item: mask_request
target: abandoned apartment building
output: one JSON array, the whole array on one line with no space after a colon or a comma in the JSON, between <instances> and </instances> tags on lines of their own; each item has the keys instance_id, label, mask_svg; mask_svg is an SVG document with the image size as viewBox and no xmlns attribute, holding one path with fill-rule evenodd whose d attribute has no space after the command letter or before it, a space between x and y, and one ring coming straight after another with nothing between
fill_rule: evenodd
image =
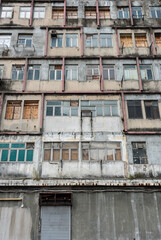
<instances>
[{"instance_id":1,"label":"abandoned apartment building","mask_svg":"<svg viewBox=\"0 0 161 240\"><path fill-rule=\"evenodd\" d=\"M161 234L161 73L161 1L157 0L26 0L0 0L0 240L161 240Z\"/></svg>"}]
</instances>

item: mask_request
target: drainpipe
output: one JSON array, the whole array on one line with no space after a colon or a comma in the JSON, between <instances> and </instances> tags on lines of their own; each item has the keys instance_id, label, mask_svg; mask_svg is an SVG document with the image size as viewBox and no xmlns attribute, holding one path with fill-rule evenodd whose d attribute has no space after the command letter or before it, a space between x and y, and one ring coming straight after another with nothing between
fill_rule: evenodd
<instances>
[{"instance_id":1,"label":"drainpipe","mask_svg":"<svg viewBox=\"0 0 161 240\"><path fill-rule=\"evenodd\" d=\"M34 0L32 0L31 5L30 18L29 26L30 25L31 26L32 25L33 17L33 12Z\"/></svg>"},{"instance_id":2,"label":"drainpipe","mask_svg":"<svg viewBox=\"0 0 161 240\"><path fill-rule=\"evenodd\" d=\"M0 120L1 118L2 113L2 109L4 98L4 93L1 94L0 105Z\"/></svg>"},{"instance_id":3,"label":"drainpipe","mask_svg":"<svg viewBox=\"0 0 161 240\"><path fill-rule=\"evenodd\" d=\"M64 92L65 88L65 57L63 57L62 71L62 92Z\"/></svg>"},{"instance_id":4,"label":"drainpipe","mask_svg":"<svg viewBox=\"0 0 161 240\"><path fill-rule=\"evenodd\" d=\"M24 74L23 81L23 85L22 90L24 93L26 86L27 72L28 63L28 59L26 57L25 65Z\"/></svg>"},{"instance_id":5,"label":"drainpipe","mask_svg":"<svg viewBox=\"0 0 161 240\"><path fill-rule=\"evenodd\" d=\"M83 36L83 28L81 26L81 56L82 58L84 53L84 49Z\"/></svg>"},{"instance_id":6,"label":"drainpipe","mask_svg":"<svg viewBox=\"0 0 161 240\"><path fill-rule=\"evenodd\" d=\"M133 25L133 17L132 13L131 0L129 0L129 9L130 13L131 25Z\"/></svg>"},{"instance_id":7,"label":"drainpipe","mask_svg":"<svg viewBox=\"0 0 161 240\"><path fill-rule=\"evenodd\" d=\"M118 32L117 27L115 27L116 40L117 50L117 56L119 57L120 54L119 47Z\"/></svg>"},{"instance_id":8,"label":"drainpipe","mask_svg":"<svg viewBox=\"0 0 161 240\"><path fill-rule=\"evenodd\" d=\"M63 24L65 27L66 23L66 0L64 0L64 20Z\"/></svg>"},{"instance_id":9,"label":"drainpipe","mask_svg":"<svg viewBox=\"0 0 161 240\"><path fill-rule=\"evenodd\" d=\"M127 131L127 125L126 112L125 103L124 94L122 91L121 96L122 94L122 101L123 111L124 125L124 129L126 133Z\"/></svg>"},{"instance_id":10,"label":"drainpipe","mask_svg":"<svg viewBox=\"0 0 161 240\"><path fill-rule=\"evenodd\" d=\"M139 80L140 91L141 90L142 92L143 88L141 76L140 66L139 62L139 58L137 57L136 58L137 68Z\"/></svg>"},{"instance_id":11,"label":"drainpipe","mask_svg":"<svg viewBox=\"0 0 161 240\"><path fill-rule=\"evenodd\" d=\"M44 55L46 58L47 54L48 42L48 27L46 27L46 32L45 45L45 51Z\"/></svg>"},{"instance_id":12,"label":"drainpipe","mask_svg":"<svg viewBox=\"0 0 161 240\"><path fill-rule=\"evenodd\" d=\"M44 93L42 93L41 98L41 107L40 120L40 132L42 132L43 124L43 119L44 105Z\"/></svg>"},{"instance_id":13,"label":"drainpipe","mask_svg":"<svg viewBox=\"0 0 161 240\"><path fill-rule=\"evenodd\" d=\"M100 79L101 87L101 91L103 91L104 90L103 77L102 62L102 57L100 57Z\"/></svg>"},{"instance_id":14,"label":"drainpipe","mask_svg":"<svg viewBox=\"0 0 161 240\"><path fill-rule=\"evenodd\" d=\"M150 30L151 42L152 42L153 50L153 54L156 55L157 55L157 54L155 46L153 33L151 28Z\"/></svg>"},{"instance_id":15,"label":"drainpipe","mask_svg":"<svg viewBox=\"0 0 161 240\"><path fill-rule=\"evenodd\" d=\"M99 29L100 25L99 14L99 0L97 0L96 4L97 18L97 26Z\"/></svg>"}]
</instances>

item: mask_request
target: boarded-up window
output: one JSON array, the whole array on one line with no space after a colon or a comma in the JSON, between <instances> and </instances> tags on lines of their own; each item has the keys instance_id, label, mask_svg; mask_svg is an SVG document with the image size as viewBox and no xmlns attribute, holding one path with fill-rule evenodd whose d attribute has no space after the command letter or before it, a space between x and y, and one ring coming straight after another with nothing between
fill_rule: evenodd
<instances>
[{"instance_id":1,"label":"boarded-up window","mask_svg":"<svg viewBox=\"0 0 161 240\"><path fill-rule=\"evenodd\" d=\"M159 46L160 48L161 44L161 33L155 33L155 41L158 47Z\"/></svg>"},{"instance_id":2,"label":"boarded-up window","mask_svg":"<svg viewBox=\"0 0 161 240\"><path fill-rule=\"evenodd\" d=\"M125 34L127 35L123 34L120 34L121 47L124 47L122 48L127 47L133 47L132 34Z\"/></svg>"},{"instance_id":3,"label":"boarded-up window","mask_svg":"<svg viewBox=\"0 0 161 240\"><path fill-rule=\"evenodd\" d=\"M110 8L103 8L105 9L100 8L99 11L99 15L100 19L109 19L110 17Z\"/></svg>"},{"instance_id":4,"label":"boarded-up window","mask_svg":"<svg viewBox=\"0 0 161 240\"><path fill-rule=\"evenodd\" d=\"M77 8L67 8L66 11L66 15L68 19L77 19L78 17L78 12Z\"/></svg>"},{"instance_id":5,"label":"boarded-up window","mask_svg":"<svg viewBox=\"0 0 161 240\"><path fill-rule=\"evenodd\" d=\"M38 101L25 101L24 106L24 119L37 119L38 117Z\"/></svg>"},{"instance_id":6,"label":"boarded-up window","mask_svg":"<svg viewBox=\"0 0 161 240\"><path fill-rule=\"evenodd\" d=\"M96 8L86 8L85 11L85 18L90 19L96 19Z\"/></svg>"},{"instance_id":7,"label":"boarded-up window","mask_svg":"<svg viewBox=\"0 0 161 240\"><path fill-rule=\"evenodd\" d=\"M4 118L9 119L20 119L21 111L21 101L9 101L7 102L6 117Z\"/></svg>"},{"instance_id":8,"label":"boarded-up window","mask_svg":"<svg viewBox=\"0 0 161 240\"><path fill-rule=\"evenodd\" d=\"M63 19L64 17L64 8L62 7L53 7L52 10L52 18L55 19Z\"/></svg>"},{"instance_id":9,"label":"boarded-up window","mask_svg":"<svg viewBox=\"0 0 161 240\"><path fill-rule=\"evenodd\" d=\"M133 159L134 164L147 164L147 160L146 147L146 143L144 142L132 142Z\"/></svg>"},{"instance_id":10,"label":"boarded-up window","mask_svg":"<svg viewBox=\"0 0 161 240\"><path fill-rule=\"evenodd\" d=\"M136 47L147 47L147 43L146 34L135 34L135 43Z\"/></svg>"}]
</instances>

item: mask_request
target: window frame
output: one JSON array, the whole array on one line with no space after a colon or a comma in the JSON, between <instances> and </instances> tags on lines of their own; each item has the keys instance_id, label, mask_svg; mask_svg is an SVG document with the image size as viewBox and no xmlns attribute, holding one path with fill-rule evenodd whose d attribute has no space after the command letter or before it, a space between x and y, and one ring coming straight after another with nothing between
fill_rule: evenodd
<instances>
[{"instance_id":1,"label":"window frame","mask_svg":"<svg viewBox=\"0 0 161 240\"><path fill-rule=\"evenodd\" d=\"M20 6L19 14L19 18L22 19L30 19L31 11L31 7L27 6ZM24 14L24 16L23 17L20 15ZM25 9L26 7L26 11Z\"/></svg>"},{"instance_id":2,"label":"window frame","mask_svg":"<svg viewBox=\"0 0 161 240\"><path fill-rule=\"evenodd\" d=\"M76 33L77 34L73 33L75 34L71 33L69 33L65 35L66 43L66 48L71 48L78 47L78 34ZM75 42L76 40L76 44L75 46ZM69 42L69 47L68 45Z\"/></svg>"},{"instance_id":3,"label":"window frame","mask_svg":"<svg viewBox=\"0 0 161 240\"><path fill-rule=\"evenodd\" d=\"M153 76L152 65L148 65L142 64L140 65L140 69L141 79L144 80L149 80L149 81L153 80ZM144 72L145 78L143 78L143 70ZM148 70L151 76L150 78L148 72Z\"/></svg>"},{"instance_id":4,"label":"window frame","mask_svg":"<svg viewBox=\"0 0 161 240\"><path fill-rule=\"evenodd\" d=\"M136 48L147 48L148 47L147 34L145 33L134 33L135 45ZM140 46L143 45L140 43L143 43L144 46ZM141 40L138 38L143 38Z\"/></svg>"},{"instance_id":5,"label":"window frame","mask_svg":"<svg viewBox=\"0 0 161 240\"><path fill-rule=\"evenodd\" d=\"M102 68L103 66L103 80L107 81L114 80L115 80L115 65L113 65L103 64ZM107 80L104 76L104 71L107 71L108 72L107 76L108 74L108 78ZM113 71L113 73L114 77L112 79L111 75L111 71Z\"/></svg>"},{"instance_id":6,"label":"window frame","mask_svg":"<svg viewBox=\"0 0 161 240\"><path fill-rule=\"evenodd\" d=\"M55 36L53 37L51 33L51 48L62 48L63 46L63 34L56 34L55 33L56 37ZM60 40L61 42L61 46L59 46L59 39L62 39ZM56 39L55 41L55 45L54 43L54 39Z\"/></svg>"},{"instance_id":7,"label":"window frame","mask_svg":"<svg viewBox=\"0 0 161 240\"><path fill-rule=\"evenodd\" d=\"M44 19L45 17L45 7L40 6L42 7L37 6L35 7L34 8L33 15L33 19ZM35 14L38 14L38 16L35 16ZM40 10L43 9L43 11ZM42 13L43 16L41 16Z\"/></svg>"},{"instance_id":8,"label":"window frame","mask_svg":"<svg viewBox=\"0 0 161 240\"><path fill-rule=\"evenodd\" d=\"M97 17L96 7L85 7L85 19L96 19Z\"/></svg>"},{"instance_id":9,"label":"window frame","mask_svg":"<svg viewBox=\"0 0 161 240\"><path fill-rule=\"evenodd\" d=\"M120 38L121 48L133 48L134 46L133 40L133 36L132 33L126 33L128 34L122 33L120 33Z\"/></svg>"},{"instance_id":10,"label":"window frame","mask_svg":"<svg viewBox=\"0 0 161 240\"><path fill-rule=\"evenodd\" d=\"M143 114L142 101L140 100L127 100L127 107L128 113L128 119L143 119ZM129 108L132 107L132 110L129 111ZM133 105L129 106L131 105L129 105L128 104L130 104L131 101L131 104L133 103ZM138 103L138 107L136 103L136 101ZM140 111L139 115L138 112L138 111ZM135 106L134 104L135 103Z\"/></svg>"},{"instance_id":11,"label":"window frame","mask_svg":"<svg viewBox=\"0 0 161 240\"><path fill-rule=\"evenodd\" d=\"M113 47L112 34L103 34L101 32L99 38L100 36L100 47L103 48L112 48ZM105 41L105 46L103 46L102 42L103 38ZM108 41L108 40L110 39L110 45Z\"/></svg>"},{"instance_id":12,"label":"window frame","mask_svg":"<svg viewBox=\"0 0 161 240\"><path fill-rule=\"evenodd\" d=\"M67 7L66 10L66 18L69 19L78 19L78 7Z\"/></svg>"},{"instance_id":13,"label":"window frame","mask_svg":"<svg viewBox=\"0 0 161 240\"><path fill-rule=\"evenodd\" d=\"M95 48L96 47L97 49L98 45L98 34L86 34L86 48ZM96 40L96 44L95 42Z\"/></svg>"},{"instance_id":14,"label":"window frame","mask_svg":"<svg viewBox=\"0 0 161 240\"><path fill-rule=\"evenodd\" d=\"M146 142L131 142L132 146L133 163L134 164L148 164L147 153ZM143 149L146 149L144 150L145 152L146 157L142 156L138 156L139 159L139 163L136 163L136 160L134 160L136 158L138 158L134 156L134 150L139 151L139 149ZM144 163L143 161L142 163L140 158L144 158ZM141 146L139 147L138 145L142 145L144 147L141 148ZM135 149L133 146L136 145Z\"/></svg>"},{"instance_id":15,"label":"window frame","mask_svg":"<svg viewBox=\"0 0 161 240\"><path fill-rule=\"evenodd\" d=\"M128 65L128 64L124 65L123 66L124 76L124 80L128 80L126 81L131 80L138 80L139 78L138 77L138 73L137 66L133 64ZM136 78L134 77L133 79L132 75L135 75L136 73ZM135 73L131 73L134 71L135 71ZM129 78L126 77L129 75ZM128 73L125 72L128 71Z\"/></svg>"},{"instance_id":16,"label":"window frame","mask_svg":"<svg viewBox=\"0 0 161 240\"><path fill-rule=\"evenodd\" d=\"M78 65L66 65L65 68L65 80L77 81L78 79ZM76 71L76 78L74 77L75 73L73 76L73 72ZM67 72L68 70L69 72L68 74ZM69 77L68 76L69 73Z\"/></svg>"},{"instance_id":17,"label":"window frame","mask_svg":"<svg viewBox=\"0 0 161 240\"><path fill-rule=\"evenodd\" d=\"M33 44L32 41L33 43L33 35L31 34L19 34L18 37L18 41L17 42L18 46L21 46L22 44L22 46L27 48L31 48ZM20 43L20 41L24 41L24 43ZM30 41L29 46L27 42L29 41L29 43Z\"/></svg>"},{"instance_id":18,"label":"window frame","mask_svg":"<svg viewBox=\"0 0 161 240\"><path fill-rule=\"evenodd\" d=\"M61 7L53 6L52 9L52 19L58 20L59 19L63 20L64 18L64 7L59 6ZM55 10L56 14L54 14L54 12Z\"/></svg>"},{"instance_id":19,"label":"window frame","mask_svg":"<svg viewBox=\"0 0 161 240\"><path fill-rule=\"evenodd\" d=\"M12 75L11 80L16 81L23 81L24 77L24 73L25 67L24 65L12 65ZM13 72L16 72L16 79L14 78L13 77ZM22 73L22 77L20 77L21 75Z\"/></svg>"},{"instance_id":20,"label":"window frame","mask_svg":"<svg viewBox=\"0 0 161 240\"><path fill-rule=\"evenodd\" d=\"M130 14L129 7L118 7L118 19L129 19L130 18ZM127 11L128 16L129 17L125 17L126 14L125 14ZM122 17L120 17L119 13L123 14L122 15ZM126 8L128 10L126 11L125 10Z\"/></svg>"},{"instance_id":21,"label":"window frame","mask_svg":"<svg viewBox=\"0 0 161 240\"><path fill-rule=\"evenodd\" d=\"M39 101L37 100L26 100L24 101L23 110L23 119L33 119L31 120L35 119L38 119L39 109ZM28 115L27 111L29 111L29 116L30 115L29 117L24 117L27 115ZM34 111L34 115L33 113Z\"/></svg>"},{"instance_id":22,"label":"window frame","mask_svg":"<svg viewBox=\"0 0 161 240\"><path fill-rule=\"evenodd\" d=\"M6 48L10 48L11 42L11 36L13 35L9 34L0 34L0 43L1 41L3 42L1 43L0 44L1 47L1 44L4 48L8 47Z\"/></svg>"},{"instance_id":23,"label":"window frame","mask_svg":"<svg viewBox=\"0 0 161 240\"><path fill-rule=\"evenodd\" d=\"M110 19L111 17L110 11L110 7L99 7L99 16L100 20Z\"/></svg>"},{"instance_id":24,"label":"window frame","mask_svg":"<svg viewBox=\"0 0 161 240\"><path fill-rule=\"evenodd\" d=\"M31 80L35 81L33 80L37 81L40 80L40 75L41 65L37 65L33 64L35 65L28 65L27 74L27 80L31 81L29 80L33 81ZM29 77L30 72L32 72L32 79L30 78ZM38 78L36 77L37 73L39 77Z\"/></svg>"},{"instance_id":25,"label":"window frame","mask_svg":"<svg viewBox=\"0 0 161 240\"><path fill-rule=\"evenodd\" d=\"M151 17L152 19L156 19L161 18L161 7L159 6L151 6L150 9ZM159 12L160 16L158 14ZM155 17L153 16L155 15ZM154 15L153 14L154 12Z\"/></svg>"},{"instance_id":26,"label":"window frame","mask_svg":"<svg viewBox=\"0 0 161 240\"><path fill-rule=\"evenodd\" d=\"M49 80L52 81L61 81L62 79L62 69L62 65L56 64L58 65L49 65ZM59 79L57 79L57 73L60 71L61 78ZM52 70L54 73L54 79L51 79L51 74ZM55 69L55 66L56 67L61 67L60 69ZM53 67L54 69L50 69Z\"/></svg>"},{"instance_id":27,"label":"window frame","mask_svg":"<svg viewBox=\"0 0 161 240\"><path fill-rule=\"evenodd\" d=\"M0 18L3 19L9 19L13 18L13 7L6 6L2 6L0 12ZM11 10L6 10L8 9L6 8L10 9ZM4 14L5 16L1 16ZM8 15L9 15L11 16L6 16ZM5 7L6 9L4 9Z\"/></svg>"},{"instance_id":28,"label":"window frame","mask_svg":"<svg viewBox=\"0 0 161 240\"><path fill-rule=\"evenodd\" d=\"M143 18L143 11L142 11L143 10L141 6L138 6L138 7L132 7L132 17L133 17L133 19L142 19ZM141 15L139 16L139 11L141 11ZM134 13L136 13L134 14ZM137 14L135 15L135 14ZM140 9L139 9L140 8Z\"/></svg>"},{"instance_id":29,"label":"window frame","mask_svg":"<svg viewBox=\"0 0 161 240\"><path fill-rule=\"evenodd\" d=\"M160 115L158 103L158 100L144 100L144 104L145 112L146 119L154 120L156 119L160 119ZM149 107L150 113L149 115L148 109ZM155 105L156 103L156 106L153 106L153 104ZM150 115L152 116L147 116ZM146 105L147 103L147 107Z\"/></svg>"},{"instance_id":30,"label":"window frame","mask_svg":"<svg viewBox=\"0 0 161 240\"><path fill-rule=\"evenodd\" d=\"M94 80L99 80L100 78L100 68L99 64L92 64L94 65L90 64L87 64L86 67L86 79L87 81ZM95 71L99 73L97 74L95 74ZM91 71L91 74L88 72Z\"/></svg>"},{"instance_id":31,"label":"window frame","mask_svg":"<svg viewBox=\"0 0 161 240\"><path fill-rule=\"evenodd\" d=\"M22 101L20 100L8 100L6 104L5 116L5 120L16 120L21 119L22 103ZM7 116L10 115L9 110L10 107L11 109L11 115L13 116L9 117ZM16 113L16 109L18 108L18 113ZM18 116L18 117L15 116L19 115Z\"/></svg>"}]
</instances>

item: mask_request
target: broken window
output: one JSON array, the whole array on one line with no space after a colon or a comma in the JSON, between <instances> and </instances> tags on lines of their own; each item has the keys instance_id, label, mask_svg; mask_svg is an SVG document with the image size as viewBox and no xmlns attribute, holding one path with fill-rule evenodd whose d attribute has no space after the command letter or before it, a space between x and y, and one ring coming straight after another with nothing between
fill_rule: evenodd
<instances>
[{"instance_id":1,"label":"broken window","mask_svg":"<svg viewBox=\"0 0 161 240\"><path fill-rule=\"evenodd\" d=\"M7 103L6 114L5 119L20 119L21 113L21 101L7 101Z\"/></svg>"},{"instance_id":2,"label":"broken window","mask_svg":"<svg viewBox=\"0 0 161 240\"><path fill-rule=\"evenodd\" d=\"M142 112L141 101L139 100L129 100L127 101L128 111L128 115L130 119L142 119L143 117Z\"/></svg>"},{"instance_id":3,"label":"broken window","mask_svg":"<svg viewBox=\"0 0 161 240\"><path fill-rule=\"evenodd\" d=\"M13 7L1 7L0 18L12 18L13 11Z\"/></svg>"},{"instance_id":4,"label":"broken window","mask_svg":"<svg viewBox=\"0 0 161 240\"><path fill-rule=\"evenodd\" d=\"M77 47L78 45L78 34L66 34L66 47Z\"/></svg>"},{"instance_id":5,"label":"broken window","mask_svg":"<svg viewBox=\"0 0 161 240\"><path fill-rule=\"evenodd\" d=\"M13 66L12 67L12 80L23 80L24 74L24 66L21 65L17 66L19 65L15 65Z\"/></svg>"},{"instance_id":6,"label":"broken window","mask_svg":"<svg viewBox=\"0 0 161 240\"><path fill-rule=\"evenodd\" d=\"M45 17L45 7L34 7L34 11L33 16L34 19L39 19L40 18L41 19Z\"/></svg>"},{"instance_id":7,"label":"broken window","mask_svg":"<svg viewBox=\"0 0 161 240\"><path fill-rule=\"evenodd\" d=\"M132 15L134 19L138 19L143 17L142 12L142 7L132 7Z\"/></svg>"},{"instance_id":8,"label":"broken window","mask_svg":"<svg viewBox=\"0 0 161 240\"><path fill-rule=\"evenodd\" d=\"M100 34L100 47L112 47L112 34Z\"/></svg>"},{"instance_id":9,"label":"broken window","mask_svg":"<svg viewBox=\"0 0 161 240\"><path fill-rule=\"evenodd\" d=\"M147 47L147 41L146 34L135 34L135 46L138 47Z\"/></svg>"},{"instance_id":10,"label":"broken window","mask_svg":"<svg viewBox=\"0 0 161 240\"><path fill-rule=\"evenodd\" d=\"M98 34L87 34L86 37L86 47L98 47Z\"/></svg>"},{"instance_id":11,"label":"broken window","mask_svg":"<svg viewBox=\"0 0 161 240\"><path fill-rule=\"evenodd\" d=\"M64 7L53 7L52 10L52 18L55 19L63 19L64 17Z\"/></svg>"},{"instance_id":12,"label":"broken window","mask_svg":"<svg viewBox=\"0 0 161 240\"><path fill-rule=\"evenodd\" d=\"M87 65L87 69L86 72L87 70L86 79L89 80L99 80L100 75L99 70L99 65Z\"/></svg>"},{"instance_id":13,"label":"broken window","mask_svg":"<svg viewBox=\"0 0 161 240\"><path fill-rule=\"evenodd\" d=\"M34 143L0 143L0 161L3 162L29 162L33 161Z\"/></svg>"},{"instance_id":14,"label":"broken window","mask_svg":"<svg viewBox=\"0 0 161 240\"><path fill-rule=\"evenodd\" d=\"M161 18L161 7L150 7L151 13L152 18Z\"/></svg>"},{"instance_id":15,"label":"broken window","mask_svg":"<svg viewBox=\"0 0 161 240\"><path fill-rule=\"evenodd\" d=\"M63 34L58 34L54 33L56 34L51 34L51 47L62 47L63 45Z\"/></svg>"},{"instance_id":16,"label":"broken window","mask_svg":"<svg viewBox=\"0 0 161 240\"><path fill-rule=\"evenodd\" d=\"M147 161L146 146L146 143L144 142L132 142L133 159L133 163L136 164L145 164L149 163Z\"/></svg>"},{"instance_id":17,"label":"broken window","mask_svg":"<svg viewBox=\"0 0 161 240\"><path fill-rule=\"evenodd\" d=\"M66 15L67 19L77 19L78 17L78 9L76 8L67 8L66 11Z\"/></svg>"},{"instance_id":18,"label":"broken window","mask_svg":"<svg viewBox=\"0 0 161 240\"><path fill-rule=\"evenodd\" d=\"M105 8L100 7L99 10L99 18L102 19L109 19L110 17L110 8L107 8L103 7Z\"/></svg>"},{"instance_id":19,"label":"broken window","mask_svg":"<svg viewBox=\"0 0 161 240\"><path fill-rule=\"evenodd\" d=\"M114 80L115 78L114 69L114 65L103 65L103 79L106 80Z\"/></svg>"},{"instance_id":20,"label":"broken window","mask_svg":"<svg viewBox=\"0 0 161 240\"><path fill-rule=\"evenodd\" d=\"M158 47L159 46L160 48L161 44L161 33L155 33L155 41Z\"/></svg>"},{"instance_id":21,"label":"broken window","mask_svg":"<svg viewBox=\"0 0 161 240\"><path fill-rule=\"evenodd\" d=\"M118 8L118 18L121 19L128 19L130 17L129 12L129 7L125 7L121 8Z\"/></svg>"},{"instance_id":22,"label":"broken window","mask_svg":"<svg viewBox=\"0 0 161 240\"><path fill-rule=\"evenodd\" d=\"M24 117L22 118L27 119L37 119L38 117L38 101L24 101Z\"/></svg>"},{"instance_id":23,"label":"broken window","mask_svg":"<svg viewBox=\"0 0 161 240\"><path fill-rule=\"evenodd\" d=\"M6 48L10 47L11 39L11 35L0 35L0 47L2 47Z\"/></svg>"},{"instance_id":24,"label":"broken window","mask_svg":"<svg viewBox=\"0 0 161 240\"><path fill-rule=\"evenodd\" d=\"M66 80L78 80L78 66L76 65L66 65L65 70L65 76Z\"/></svg>"},{"instance_id":25,"label":"broken window","mask_svg":"<svg viewBox=\"0 0 161 240\"><path fill-rule=\"evenodd\" d=\"M29 35L19 34L18 39L18 45L20 46L21 45L25 47L31 47L32 45L32 35Z\"/></svg>"},{"instance_id":26,"label":"broken window","mask_svg":"<svg viewBox=\"0 0 161 240\"><path fill-rule=\"evenodd\" d=\"M34 66L29 65L28 68L27 79L30 80L39 80L40 76L40 65L32 65Z\"/></svg>"},{"instance_id":27,"label":"broken window","mask_svg":"<svg viewBox=\"0 0 161 240\"><path fill-rule=\"evenodd\" d=\"M124 65L124 80L138 80L138 76L137 69L136 65Z\"/></svg>"},{"instance_id":28,"label":"broken window","mask_svg":"<svg viewBox=\"0 0 161 240\"><path fill-rule=\"evenodd\" d=\"M49 68L49 80L61 80L62 78L62 65L50 65Z\"/></svg>"},{"instance_id":29,"label":"broken window","mask_svg":"<svg viewBox=\"0 0 161 240\"><path fill-rule=\"evenodd\" d=\"M59 160L68 161L78 161L78 156L79 143L73 142L51 142L48 143L44 143L44 161L61 161Z\"/></svg>"},{"instance_id":30,"label":"broken window","mask_svg":"<svg viewBox=\"0 0 161 240\"><path fill-rule=\"evenodd\" d=\"M90 19L96 19L96 8L85 8L85 18Z\"/></svg>"},{"instance_id":31,"label":"broken window","mask_svg":"<svg viewBox=\"0 0 161 240\"><path fill-rule=\"evenodd\" d=\"M121 47L124 48L133 47L132 34L120 34Z\"/></svg>"},{"instance_id":32,"label":"broken window","mask_svg":"<svg viewBox=\"0 0 161 240\"><path fill-rule=\"evenodd\" d=\"M46 116L78 116L78 111L79 103L76 99L76 101L72 100L70 101L47 101L47 105Z\"/></svg>"},{"instance_id":33,"label":"broken window","mask_svg":"<svg viewBox=\"0 0 161 240\"><path fill-rule=\"evenodd\" d=\"M20 18L23 18L30 19L30 17L31 7L20 7Z\"/></svg>"},{"instance_id":34,"label":"broken window","mask_svg":"<svg viewBox=\"0 0 161 240\"><path fill-rule=\"evenodd\" d=\"M141 79L144 80L152 80L153 79L152 74L152 66L150 65L140 65Z\"/></svg>"},{"instance_id":35,"label":"broken window","mask_svg":"<svg viewBox=\"0 0 161 240\"><path fill-rule=\"evenodd\" d=\"M158 119L160 118L158 105L158 101L154 100L150 101L146 100L148 101L144 101L145 106L146 118L149 119Z\"/></svg>"}]
</instances>

